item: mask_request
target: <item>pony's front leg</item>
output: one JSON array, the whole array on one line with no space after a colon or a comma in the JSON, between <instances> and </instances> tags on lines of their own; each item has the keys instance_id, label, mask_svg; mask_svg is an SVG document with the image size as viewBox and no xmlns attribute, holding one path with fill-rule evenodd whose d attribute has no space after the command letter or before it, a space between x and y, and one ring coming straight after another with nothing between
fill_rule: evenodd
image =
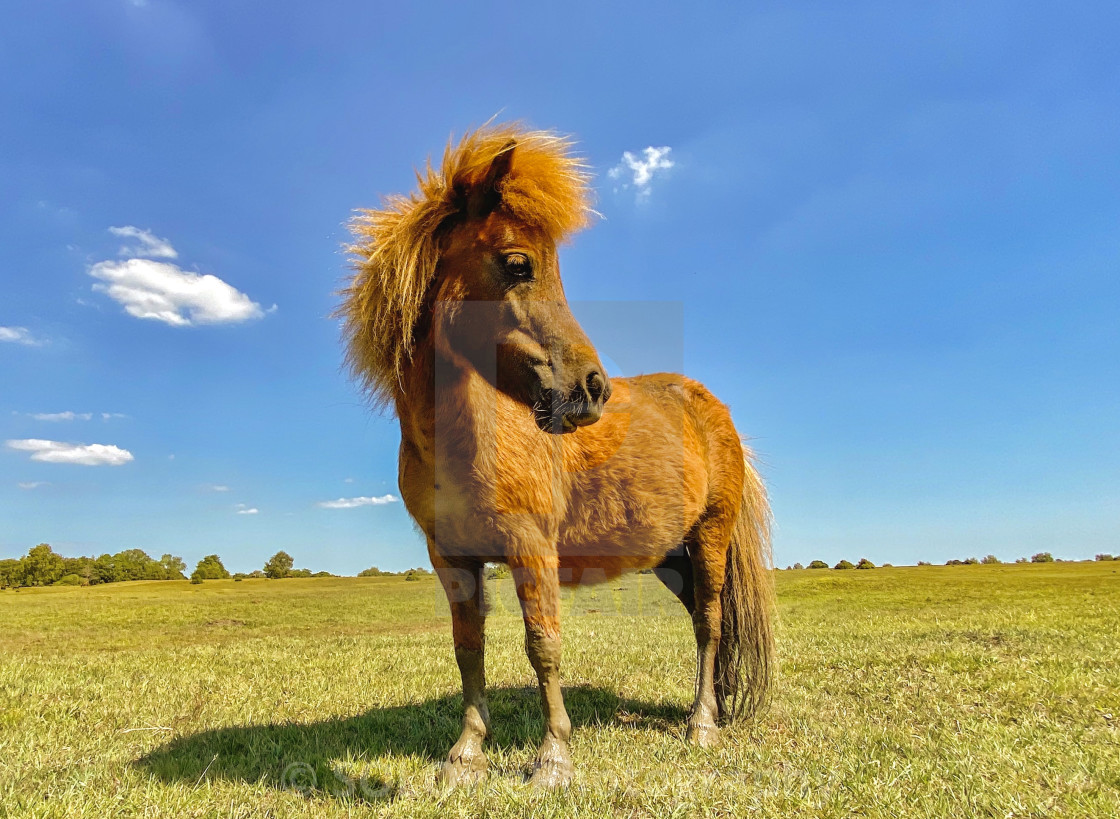
<instances>
[{"instance_id":1,"label":"pony's front leg","mask_svg":"<svg viewBox=\"0 0 1120 819\"><path fill-rule=\"evenodd\" d=\"M462 679L464 709L462 733L450 752L440 772L440 783L449 786L477 782L484 778L489 764L481 746L490 729L488 708L485 695L484 636L485 617L480 563L456 561L454 566L440 560L435 567L450 603L456 659Z\"/></svg>"},{"instance_id":2,"label":"pony's front leg","mask_svg":"<svg viewBox=\"0 0 1120 819\"><path fill-rule=\"evenodd\" d=\"M545 723L545 735L537 753L530 782L533 786L549 789L567 785L571 780L573 769L568 743L571 732L571 723L564 704L560 683L561 641L559 623L559 577L555 559L516 560L511 558L510 563L523 613L526 633L526 653L537 675Z\"/></svg>"}]
</instances>

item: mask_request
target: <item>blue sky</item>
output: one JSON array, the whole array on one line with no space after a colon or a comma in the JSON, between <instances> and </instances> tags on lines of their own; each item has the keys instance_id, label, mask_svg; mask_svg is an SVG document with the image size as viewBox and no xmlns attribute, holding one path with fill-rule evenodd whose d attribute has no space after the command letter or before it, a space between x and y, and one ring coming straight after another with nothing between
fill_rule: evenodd
<instances>
[{"instance_id":1,"label":"blue sky","mask_svg":"<svg viewBox=\"0 0 1120 819\"><path fill-rule=\"evenodd\" d=\"M1114 43L1120 8L1111 3L857 3L641 4L387 4L41 0L6 8L0 50L0 442L0 557L16 556L42 540L68 555L137 548L195 559L217 551L232 570L252 570L283 548L302 566L344 573L426 564L425 550L399 501L325 509L322 502L396 495L396 421L371 414L341 371L333 292L345 274L345 223L352 210L413 187L413 168L456 135L497 115L572 134L595 171L602 220L562 251L566 289L592 338L624 372L682 367L725 400L761 455L777 518L776 563L866 558L901 563L994 553L1006 560L1044 549L1070 559L1120 549L1120 57ZM671 344L640 339L643 310L666 316Z\"/></svg>"}]
</instances>

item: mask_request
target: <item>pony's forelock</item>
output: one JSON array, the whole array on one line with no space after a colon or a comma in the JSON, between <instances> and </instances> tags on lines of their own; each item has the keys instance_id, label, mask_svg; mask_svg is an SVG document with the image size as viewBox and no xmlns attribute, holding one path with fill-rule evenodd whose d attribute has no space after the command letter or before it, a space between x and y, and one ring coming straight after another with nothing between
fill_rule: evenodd
<instances>
[{"instance_id":1,"label":"pony's forelock","mask_svg":"<svg viewBox=\"0 0 1120 819\"><path fill-rule=\"evenodd\" d=\"M493 161L514 143L512 166L498 184L499 208L545 232L554 241L559 242L587 225L592 215L588 168L581 159L571 154L571 141L550 131L533 131L515 123L485 126L448 145L438 172L429 161L418 175L418 190L406 196L387 196L379 210L361 210L349 223L354 242L347 246L355 273L341 292L342 302L335 314L343 319L347 367L377 405L390 406L401 388L404 371L412 358L415 326L421 318L426 296L439 260L438 231L449 219L463 211L473 189L482 183Z\"/></svg>"}]
</instances>

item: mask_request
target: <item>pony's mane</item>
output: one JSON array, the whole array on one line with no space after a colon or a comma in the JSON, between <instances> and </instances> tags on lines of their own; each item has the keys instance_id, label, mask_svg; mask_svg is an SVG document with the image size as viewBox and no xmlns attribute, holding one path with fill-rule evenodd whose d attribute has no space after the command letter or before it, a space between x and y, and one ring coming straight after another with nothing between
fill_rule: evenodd
<instances>
[{"instance_id":1,"label":"pony's mane","mask_svg":"<svg viewBox=\"0 0 1120 819\"><path fill-rule=\"evenodd\" d=\"M430 158L423 172L417 171L418 192L386 197L380 209L359 211L349 225L355 241L347 246L355 273L340 294L344 298L335 315L342 317L347 367L377 405L392 405L413 352L415 328L424 311L425 301L439 261L439 230L451 218L465 212L472 191L483 183L494 160L514 146L510 169L496 187L501 209L543 231L556 243L585 226L592 214L588 172L583 160L570 154L571 141L550 131L531 131L517 124L488 125L464 136L457 145L448 143L439 171L433 169Z\"/></svg>"}]
</instances>

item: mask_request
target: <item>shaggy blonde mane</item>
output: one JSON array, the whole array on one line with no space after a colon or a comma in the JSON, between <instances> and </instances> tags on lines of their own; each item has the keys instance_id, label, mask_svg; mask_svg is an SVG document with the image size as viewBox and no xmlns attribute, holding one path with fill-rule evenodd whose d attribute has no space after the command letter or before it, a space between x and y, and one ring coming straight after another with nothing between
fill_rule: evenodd
<instances>
[{"instance_id":1,"label":"shaggy blonde mane","mask_svg":"<svg viewBox=\"0 0 1120 819\"><path fill-rule=\"evenodd\" d=\"M360 210L349 226L355 241L347 247L355 272L341 293L343 301L335 314L342 318L348 370L365 387L375 405L392 406L412 356L415 328L425 309L425 301L439 262L439 230L449 219L465 212L472 191L483 183L495 158L513 148L511 168L495 190L503 211L544 231L556 243L585 226L591 217L589 175L583 160L570 154L571 141L550 131L530 131L516 123L485 126L464 136L457 145L447 144L439 171L433 169L430 158L423 172L417 171L418 192L386 197L380 209Z\"/></svg>"}]
</instances>

